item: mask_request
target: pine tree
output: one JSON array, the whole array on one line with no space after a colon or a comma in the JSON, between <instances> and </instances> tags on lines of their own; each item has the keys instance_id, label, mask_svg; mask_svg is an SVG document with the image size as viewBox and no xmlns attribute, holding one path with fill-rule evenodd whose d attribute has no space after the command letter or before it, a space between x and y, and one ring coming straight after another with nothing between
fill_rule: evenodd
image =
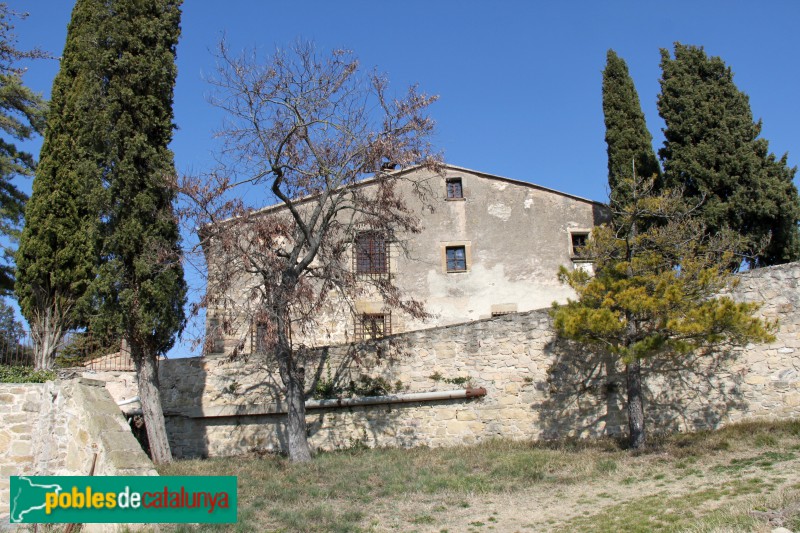
<instances>
[{"instance_id":1,"label":"pine tree","mask_svg":"<svg viewBox=\"0 0 800 533\"><path fill-rule=\"evenodd\" d=\"M617 184L623 179L630 178L634 171L636 175L645 177L660 176L660 169L652 144L652 137L646 125L644 115L641 110L640 101L626 64L613 50L608 50L606 67L603 73L603 107L606 130L605 140L607 144L608 164L608 180L612 201L625 203L631 199L619 198L621 191Z\"/></svg>"},{"instance_id":2,"label":"pine tree","mask_svg":"<svg viewBox=\"0 0 800 533\"><path fill-rule=\"evenodd\" d=\"M175 56L180 30L180 0L112 0L106 9L112 14L105 37L108 54L113 59L104 73L105 85L104 104L105 146L103 166L106 197L103 206L101 265L97 283L97 292L101 306L93 323L96 329L116 328L128 342L137 371L139 390L152 458L157 464L171 461L158 388L157 362L172 346L185 321L183 308L186 290L179 247L179 231L173 209L174 192L168 185L175 174L173 154L167 147L172 138L173 124L172 100L176 75Z\"/></svg>"},{"instance_id":3,"label":"pine tree","mask_svg":"<svg viewBox=\"0 0 800 533\"><path fill-rule=\"evenodd\" d=\"M753 121L748 97L735 86L731 69L718 57L708 57L702 48L675 43L674 60L666 49L661 51L662 79L658 107L665 124L665 143L659 154L664 166L664 175L667 186L683 188L687 201L701 204L701 215L710 232L717 232L729 227L746 238L744 252L752 266L777 264L800 259L800 242L798 224L800 220L800 201L797 190L792 182L796 169L787 167L786 156L779 160L769 153L767 141L759 138L762 123Z\"/></svg>"},{"instance_id":4,"label":"pine tree","mask_svg":"<svg viewBox=\"0 0 800 533\"><path fill-rule=\"evenodd\" d=\"M13 252L9 244L18 237L27 196L13 183L13 179L20 176L28 177L34 174L35 164L33 155L18 148L16 142L30 139L44 130L45 103L41 96L33 92L23 84L22 76L25 71L17 65L20 60L42 58L47 56L40 50L23 51L17 49L12 18L25 16L14 12L4 3L0 3L0 234L6 237L3 247L4 264L0 264L0 294L7 294L14 286L13 267L10 261Z\"/></svg>"},{"instance_id":5,"label":"pine tree","mask_svg":"<svg viewBox=\"0 0 800 533\"><path fill-rule=\"evenodd\" d=\"M33 192L26 208L26 221L17 255L17 277L16 290L22 312L30 324L35 351L35 360L37 368L51 368L55 360L55 351L67 330L82 325L81 308L94 275L98 252L97 246L99 214L97 201L103 172L102 155L105 132L102 117L103 87L99 74L105 57L97 47L98 38L108 17L104 17L98 0L78 0L73 11L59 72L54 80L47 129L33 185Z\"/></svg>"},{"instance_id":6,"label":"pine tree","mask_svg":"<svg viewBox=\"0 0 800 533\"><path fill-rule=\"evenodd\" d=\"M625 370L630 446L635 449L645 446L646 436L642 368L654 359L684 357L694 352L709 356L714 346L771 340L770 325L752 316L757 306L749 303L739 303L719 293L733 282L727 266L731 258L730 247L736 247L736 236L728 232L710 234L702 222L694 217L678 194L668 191L654 192L655 180L633 177L619 180L617 187L628 188L619 197L630 198L626 203L611 202L612 223L595 229L587 254L595 260L595 277L580 270L569 271L563 266L558 276L576 291L578 299L553 308L554 325L558 335L610 353Z\"/></svg>"}]
</instances>

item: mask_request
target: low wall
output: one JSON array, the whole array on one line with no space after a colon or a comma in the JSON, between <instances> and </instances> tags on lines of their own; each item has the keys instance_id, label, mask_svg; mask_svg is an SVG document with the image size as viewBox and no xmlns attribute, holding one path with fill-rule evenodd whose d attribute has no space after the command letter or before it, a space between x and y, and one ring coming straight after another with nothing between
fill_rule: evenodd
<instances>
[{"instance_id":1,"label":"low wall","mask_svg":"<svg viewBox=\"0 0 800 533\"><path fill-rule=\"evenodd\" d=\"M17 475L88 475L95 460L94 475L158 475L153 466L132 434L120 410L104 387L105 382L81 378L64 381L57 381L40 384L0 384L0 523L8 523L9 495L9 477ZM116 531L120 525L87 524L82 531Z\"/></svg>"},{"instance_id":2,"label":"low wall","mask_svg":"<svg viewBox=\"0 0 800 533\"><path fill-rule=\"evenodd\" d=\"M307 413L311 446L321 450L343 447L359 442L371 446L438 446L469 443L498 437L528 439L625 433L624 380L619 368L607 356L555 339L547 309L392 336L375 344L330 346L307 356L306 369L309 390L321 382L334 382L344 385L364 374L384 380L403 393L455 389L462 381L487 390L485 398L316 410ZM800 417L800 262L743 274L734 295L738 300L762 302L761 316L780 321L775 343L735 348L649 364L645 366L647 420L662 430L709 428L745 418ZM280 414L280 378L273 372L274 362L254 357L232 361L222 357L165 360L161 365L161 392L173 454L177 456L214 456L285 449L284 415Z\"/></svg>"}]
</instances>

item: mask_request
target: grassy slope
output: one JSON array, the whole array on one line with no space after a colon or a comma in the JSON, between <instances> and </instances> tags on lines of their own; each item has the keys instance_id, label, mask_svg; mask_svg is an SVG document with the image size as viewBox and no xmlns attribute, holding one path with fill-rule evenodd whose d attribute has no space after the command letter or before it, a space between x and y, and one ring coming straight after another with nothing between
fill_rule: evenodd
<instances>
[{"instance_id":1,"label":"grassy slope","mask_svg":"<svg viewBox=\"0 0 800 533\"><path fill-rule=\"evenodd\" d=\"M771 424L759 423L740 424L715 432L674 435L654 442L645 453L633 454L609 440L537 444L497 441L475 446L444 449L357 449L319 455L311 464L293 465L280 456L184 461L159 469L162 475L237 475L239 479L239 523L234 526L199 526L202 531L544 531L754 531L771 529L763 519L750 516L749 512L800 508L800 421ZM800 510L781 520L787 528L800 530ZM188 526L178 526L177 531L193 530Z\"/></svg>"}]
</instances>

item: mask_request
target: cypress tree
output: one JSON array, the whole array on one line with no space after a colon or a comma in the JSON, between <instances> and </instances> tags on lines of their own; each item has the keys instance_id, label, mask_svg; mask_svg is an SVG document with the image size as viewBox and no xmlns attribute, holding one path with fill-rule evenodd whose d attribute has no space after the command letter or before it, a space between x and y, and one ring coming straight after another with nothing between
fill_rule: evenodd
<instances>
[{"instance_id":1,"label":"cypress tree","mask_svg":"<svg viewBox=\"0 0 800 533\"><path fill-rule=\"evenodd\" d=\"M800 240L798 236L800 205L797 189L792 182L796 169L788 167L786 156L780 159L769 153L767 140L759 139L761 122L754 122L747 95L735 86L731 69L718 57L708 57L703 48L675 43L674 60L668 50L662 50L662 75L658 109L666 124L664 145L659 154L664 166L664 178L668 187L682 187L688 202L700 205L700 216L710 231L717 232L729 227L744 237L746 244L744 252L751 266L777 264L800 259Z\"/></svg>"},{"instance_id":2,"label":"cypress tree","mask_svg":"<svg viewBox=\"0 0 800 533\"><path fill-rule=\"evenodd\" d=\"M73 11L59 72L54 81L44 141L33 185L33 192L26 208L26 221L17 255L17 275L16 290L22 312L30 324L34 345L36 367L51 368L55 359L55 350L66 331L82 323L81 309L97 263L98 193L101 186L103 141L105 134L102 118L103 87L98 72L105 55L98 52L98 32L105 22L97 0L78 0Z\"/></svg>"},{"instance_id":3,"label":"cypress tree","mask_svg":"<svg viewBox=\"0 0 800 533\"><path fill-rule=\"evenodd\" d=\"M610 49L607 53L607 63L603 75L602 90L608 160L608 180L612 205L630 203L630 191L620 185L630 183L633 171L637 176L648 178L660 176L660 169L652 144L652 136L647 128L644 115L641 110L639 98L625 61Z\"/></svg>"},{"instance_id":4,"label":"cypress tree","mask_svg":"<svg viewBox=\"0 0 800 533\"><path fill-rule=\"evenodd\" d=\"M179 247L179 231L173 208L174 192L168 185L175 172L172 152L167 147L172 138L173 124L172 100L176 75L175 56L180 30L180 0L111 0L108 9L111 16L106 41L111 62L104 74L105 88L104 119L107 126L104 176L106 196L103 209L101 265L97 282L97 292L101 307L94 322L96 329L116 328L128 342L137 371L139 390L153 461L163 463L171 460L158 389L157 361L173 346L176 333L182 329L185 319L183 309L186 290Z\"/></svg>"}]
</instances>

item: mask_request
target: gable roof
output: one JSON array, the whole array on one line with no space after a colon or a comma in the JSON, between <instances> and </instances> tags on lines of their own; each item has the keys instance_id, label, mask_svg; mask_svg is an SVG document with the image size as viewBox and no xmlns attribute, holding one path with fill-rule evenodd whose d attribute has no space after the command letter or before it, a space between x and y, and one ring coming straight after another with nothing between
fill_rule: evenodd
<instances>
[{"instance_id":1,"label":"gable roof","mask_svg":"<svg viewBox=\"0 0 800 533\"><path fill-rule=\"evenodd\" d=\"M601 207L608 207L605 203L585 198L532 183L474 170L450 164L445 164L441 166L446 169L458 172L467 172L492 180L500 181L533 189L539 190ZM284 202L271 205L254 210L254 213L259 213L268 212L285 208ZM393 174L400 175L411 173L422 167L419 165L416 165L394 171ZM375 178L365 178L352 186L359 187L369 185ZM311 200L314 196L302 197L293 201L298 204Z\"/></svg>"},{"instance_id":2,"label":"gable roof","mask_svg":"<svg viewBox=\"0 0 800 533\"><path fill-rule=\"evenodd\" d=\"M555 194L576 200L604 207L606 207L605 203L589 199L529 182L519 180L497 175L445 163L444 168L452 170L472 173L488 179L495 180L539 190L546 192ZM408 169L404 169L398 172L414 169L418 167L411 167Z\"/></svg>"}]
</instances>

